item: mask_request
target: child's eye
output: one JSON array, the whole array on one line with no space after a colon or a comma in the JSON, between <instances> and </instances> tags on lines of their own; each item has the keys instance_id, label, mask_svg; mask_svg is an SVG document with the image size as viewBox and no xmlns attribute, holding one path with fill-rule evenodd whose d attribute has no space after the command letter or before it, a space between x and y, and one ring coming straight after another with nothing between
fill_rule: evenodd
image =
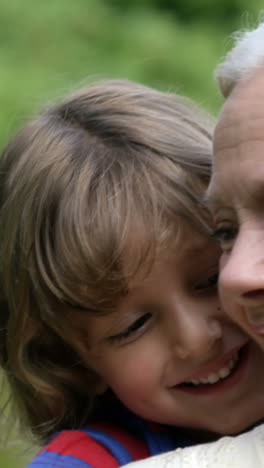
<instances>
[{"instance_id":1,"label":"child's eye","mask_svg":"<svg viewBox=\"0 0 264 468\"><path fill-rule=\"evenodd\" d=\"M143 330L147 322L151 319L152 315L151 313L146 313L136 320L124 330L121 332L115 335L109 337L110 342L119 342L127 339L132 338L137 335L137 333Z\"/></svg>"},{"instance_id":2,"label":"child's eye","mask_svg":"<svg viewBox=\"0 0 264 468\"><path fill-rule=\"evenodd\" d=\"M224 226L220 227L214 231L211 235L212 238L219 243L223 251L227 251L231 249L233 245L234 240L237 234L237 228L231 225L227 225L229 226Z\"/></svg>"},{"instance_id":3,"label":"child's eye","mask_svg":"<svg viewBox=\"0 0 264 468\"><path fill-rule=\"evenodd\" d=\"M219 273L217 272L207 278L206 280L198 284L196 288L198 290L205 290L214 289L217 285Z\"/></svg>"}]
</instances>

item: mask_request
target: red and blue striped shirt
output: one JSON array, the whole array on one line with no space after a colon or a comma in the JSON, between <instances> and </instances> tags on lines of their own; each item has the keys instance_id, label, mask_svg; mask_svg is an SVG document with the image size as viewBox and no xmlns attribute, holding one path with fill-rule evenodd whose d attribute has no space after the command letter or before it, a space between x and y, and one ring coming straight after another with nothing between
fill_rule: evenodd
<instances>
[{"instance_id":1,"label":"red and blue striped shirt","mask_svg":"<svg viewBox=\"0 0 264 468\"><path fill-rule=\"evenodd\" d=\"M170 428L156 424L146 422L127 411L124 426L119 426L110 422L102 422L93 424L88 427L77 430L65 430L54 435L47 444L26 468L114 468L122 466L132 461L139 460L175 449L194 444L188 440L181 434L181 430L176 428Z\"/></svg>"}]
</instances>

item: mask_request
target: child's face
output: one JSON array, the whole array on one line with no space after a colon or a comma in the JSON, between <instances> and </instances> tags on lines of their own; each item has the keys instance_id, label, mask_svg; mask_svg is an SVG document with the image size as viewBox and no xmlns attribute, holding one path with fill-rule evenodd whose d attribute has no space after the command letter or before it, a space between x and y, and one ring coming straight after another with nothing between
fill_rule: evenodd
<instances>
[{"instance_id":1,"label":"child's face","mask_svg":"<svg viewBox=\"0 0 264 468\"><path fill-rule=\"evenodd\" d=\"M237 86L227 101L219 120L215 135L215 154L213 176L208 192L208 196L216 224L216 235L219 239L222 246L223 252L221 259L220 292L226 311L264 348L264 69L260 69L249 81Z\"/></svg>"},{"instance_id":2,"label":"child's face","mask_svg":"<svg viewBox=\"0 0 264 468\"><path fill-rule=\"evenodd\" d=\"M218 246L186 226L179 247L155 264L148 276L135 282L126 297L122 299L116 311L110 315L91 318L88 326L91 351L87 362L95 370L107 387L109 387L129 409L146 419L166 424L198 428L221 433L231 433L243 430L261 417L264 389L263 356L257 345L248 338L220 309L217 294L217 277L219 253Z\"/></svg>"}]
</instances>

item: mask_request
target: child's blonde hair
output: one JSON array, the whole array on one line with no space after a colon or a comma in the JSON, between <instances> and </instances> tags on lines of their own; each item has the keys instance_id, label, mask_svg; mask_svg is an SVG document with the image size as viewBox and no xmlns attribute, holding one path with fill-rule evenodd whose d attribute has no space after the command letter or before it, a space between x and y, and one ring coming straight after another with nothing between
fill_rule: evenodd
<instances>
[{"instance_id":1,"label":"child's blonde hair","mask_svg":"<svg viewBox=\"0 0 264 468\"><path fill-rule=\"evenodd\" d=\"M198 228L204 231L208 226L208 215L201 203L201 195L209 180L211 170L212 122L186 99L126 81L105 81L77 91L63 101L47 109L22 129L6 148L0 161L0 271L1 297L0 330L0 362L8 378L21 418L39 438L44 438L54 430L78 427L88 419L96 391L97 377L85 364L85 352L88 348L85 325L88 314L106 313L114 308L118 300L127 291L129 279L137 272L140 265L153 260L159 251L176 238L179 216L189 220ZM131 233L139 233L142 244L125 276L122 267L129 251Z\"/></svg>"}]
</instances>

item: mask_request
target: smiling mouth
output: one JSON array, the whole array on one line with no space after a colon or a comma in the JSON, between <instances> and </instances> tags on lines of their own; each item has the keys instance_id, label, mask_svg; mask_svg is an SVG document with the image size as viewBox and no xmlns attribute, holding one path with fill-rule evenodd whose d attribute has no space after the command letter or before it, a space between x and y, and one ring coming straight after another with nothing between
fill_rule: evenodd
<instances>
[{"instance_id":1,"label":"smiling mouth","mask_svg":"<svg viewBox=\"0 0 264 468\"><path fill-rule=\"evenodd\" d=\"M192 385L196 386L201 385L211 385L216 383L227 378L235 367L239 360L239 351L237 351L227 364L217 372L209 374L207 378L195 379L188 381L184 382L184 385Z\"/></svg>"},{"instance_id":2,"label":"smiling mouth","mask_svg":"<svg viewBox=\"0 0 264 468\"><path fill-rule=\"evenodd\" d=\"M234 353L234 354L226 364L216 372L210 374L206 377L198 379L193 379L184 382L174 387L183 390L202 390L208 390L208 391L219 388L219 389L225 386L230 382L234 381L238 375L240 370L243 370L248 354L248 345L244 345L244 346Z\"/></svg>"}]
</instances>

